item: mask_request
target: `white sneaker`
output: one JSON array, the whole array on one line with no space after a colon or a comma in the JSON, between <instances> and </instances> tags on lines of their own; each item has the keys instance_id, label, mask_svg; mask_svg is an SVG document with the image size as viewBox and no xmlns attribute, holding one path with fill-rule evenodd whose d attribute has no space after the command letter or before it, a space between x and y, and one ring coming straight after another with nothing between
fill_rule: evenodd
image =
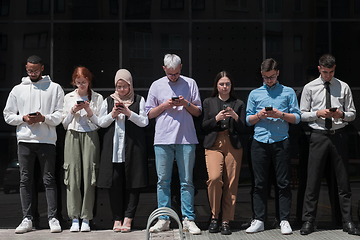
<instances>
[{"instance_id":1,"label":"white sneaker","mask_svg":"<svg viewBox=\"0 0 360 240\"><path fill-rule=\"evenodd\" d=\"M81 232L89 232L91 231L89 223L89 220L87 219L83 219L82 221L81 228Z\"/></svg>"},{"instance_id":2,"label":"white sneaker","mask_svg":"<svg viewBox=\"0 0 360 240\"><path fill-rule=\"evenodd\" d=\"M20 224L15 230L15 233L20 234L25 233L31 231L32 231L32 221L27 218L24 218Z\"/></svg>"},{"instance_id":3,"label":"white sneaker","mask_svg":"<svg viewBox=\"0 0 360 240\"><path fill-rule=\"evenodd\" d=\"M254 219L251 223L251 226L246 229L246 233L254 233L262 231L264 231L264 222L259 220Z\"/></svg>"},{"instance_id":4,"label":"white sneaker","mask_svg":"<svg viewBox=\"0 0 360 240\"><path fill-rule=\"evenodd\" d=\"M49 220L49 224L51 232L52 233L56 233L61 232L61 227L59 221L55 218L51 218L53 219Z\"/></svg>"},{"instance_id":5,"label":"white sneaker","mask_svg":"<svg viewBox=\"0 0 360 240\"><path fill-rule=\"evenodd\" d=\"M170 230L170 220L158 219L157 223L148 230L152 233L166 231Z\"/></svg>"},{"instance_id":6,"label":"white sneaker","mask_svg":"<svg viewBox=\"0 0 360 240\"><path fill-rule=\"evenodd\" d=\"M189 221L187 217L185 217L185 219L183 221L183 231L190 232L192 234L200 234L201 232L201 231L197 226L194 221L190 220Z\"/></svg>"},{"instance_id":7,"label":"white sneaker","mask_svg":"<svg viewBox=\"0 0 360 240\"><path fill-rule=\"evenodd\" d=\"M281 229L281 233L284 235L292 234L292 229L288 221L284 220L282 220L280 224Z\"/></svg>"},{"instance_id":8,"label":"white sneaker","mask_svg":"<svg viewBox=\"0 0 360 240\"><path fill-rule=\"evenodd\" d=\"M75 218L72 220L72 225L70 229L70 232L79 232L80 227L79 226L79 219Z\"/></svg>"}]
</instances>

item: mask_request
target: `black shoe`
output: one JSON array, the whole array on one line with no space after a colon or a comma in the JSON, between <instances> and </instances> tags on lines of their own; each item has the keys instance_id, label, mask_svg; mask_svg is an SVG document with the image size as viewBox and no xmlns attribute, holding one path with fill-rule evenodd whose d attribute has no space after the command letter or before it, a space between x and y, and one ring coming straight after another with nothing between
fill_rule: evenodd
<instances>
[{"instance_id":1,"label":"black shoe","mask_svg":"<svg viewBox=\"0 0 360 240\"><path fill-rule=\"evenodd\" d=\"M314 226L312 222L308 221L306 221L302 226L302 228L300 230L300 234L303 235L307 235L313 232L314 232Z\"/></svg>"},{"instance_id":2,"label":"black shoe","mask_svg":"<svg viewBox=\"0 0 360 240\"><path fill-rule=\"evenodd\" d=\"M214 218L212 218L209 226L209 233L215 233L219 232L219 230L218 219Z\"/></svg>"},{"instance_id":3,"label":"black shoe","mask_svg":"<svg viewBox=\"0 0 360 240\"><path fill-rule=\"evenodd\" d=\"M355 235L356 235L360 236L360 230L356 228L355 224L352 222L350 221L343 224L343 230L344 232L348 232L348 234Z\"/></svg>"},{"instance_id":4,"label":"black shoe","mask_svg":"<svg viewBox=\"0 0 360 240\"><path fill-rule=\"evenodd\" d=\"M232 233L228 222L223 222L221 228L221 234L224 235L231 235Z\"/></svg>"}]
</instances>

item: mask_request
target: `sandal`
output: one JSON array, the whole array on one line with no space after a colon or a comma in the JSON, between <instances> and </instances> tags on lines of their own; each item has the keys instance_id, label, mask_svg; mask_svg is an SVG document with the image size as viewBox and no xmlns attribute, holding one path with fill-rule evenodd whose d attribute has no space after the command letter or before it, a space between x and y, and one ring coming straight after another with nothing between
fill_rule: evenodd
<instances>
[{"instance_id":1,"label":"sandal","mask_svg":"<svg viewBox=\"0 0 360 240\"><path fill-rule=\"evenodd\" d=\"M127 216L124 220L124 222L122 226L121 227L121 231L122 233L126 233L131 231L131 227L132 220L131 218L127 218ZM129 221L130 225L130 226L126 226Z\"/></svg>"},{"instance_id":2,"label":"sandal","mask_svg":"<svg viewBox=\"0 0 360 240\"><path fill-rule=\"evenodd\" d=\"M121 221L116 221L114 222L113 231L116 232L121 232Z\"/></svg>"}]
</instances>

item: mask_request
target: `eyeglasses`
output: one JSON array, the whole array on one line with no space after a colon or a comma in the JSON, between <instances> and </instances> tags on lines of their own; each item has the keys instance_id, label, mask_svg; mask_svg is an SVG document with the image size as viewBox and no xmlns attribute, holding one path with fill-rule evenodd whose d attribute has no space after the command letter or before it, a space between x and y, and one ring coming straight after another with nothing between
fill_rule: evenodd
<instances>
[{"instance_id":1,"label":"eyeglasses","mask_svg":"<svg viewBox=\"0 0 360 240\"><path fill-rule=\"evenodd\" d=\"M219 86L223 87L226 86L227 87L231 86L231 83L219 83Z\"/></svg>"},{"instance_id":2,"label":"eyeglasses","mask_svg":"<svg viewBox=\"0 0 360 240\"><path fill-rule=\"evenodd\" d=\"M116 89L124 89L124 90L129 88L129 86L116 86Z\"/></svg>"},{"instance_id":3,"label":"eyeglasses","mask_svg":"<svg viewBox=\"0 0 360 240\"><path fill-rule=\"evenodd\" d=\"M86 81L82 82L76 82L75 85L77 86L84 85L88 84L88 82L84 82Z\"/></svg>"},{"instance_id":4,"label":"eyeglasses","mask_svg":"<svg viewBox=\"0 0 360 240\"><path fill-rule=\"evenodd\" d=\"M173 74L167 74L167 77L171 78L172 77L176 77L180 75L180 73L177 73Z\"/></svg>"},{"instance_id":5,"label":"eyeglasses","mask_svg":"<svg viewBox=\"0 0 360 240\"><path fill-rule=\"evenodd\" d=\"M40 73L42 71L39 69L35 71L30 71L26 70L28 75L35 75Z\"/></svg>"},{"instance_id":6,"label":"eyeglasses","mask_svg":"<svg viewBox=\"0 0 360 240\"><path fill-rule=\"evenodd\" d=\"M274 80L278 77L275 75L269 77L262 75L262 78L265 80Z\"/></svg>"}]
</instances>

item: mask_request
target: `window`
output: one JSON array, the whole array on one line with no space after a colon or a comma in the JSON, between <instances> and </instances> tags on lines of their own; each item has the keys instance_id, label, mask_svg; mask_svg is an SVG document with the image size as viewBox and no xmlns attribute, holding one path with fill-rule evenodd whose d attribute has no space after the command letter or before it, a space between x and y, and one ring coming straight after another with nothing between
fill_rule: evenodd
<instances>
[{"instance_id":1,"label":"window","mask_svg":"<svg viewBox=\"0 0 360 240\"><path fill-rule=\"evenodd\" d=\"M182 0L161 0L161 9L164 10L183 10L184 8L184 1Z\"/></svg>"},{"instance_id":2,"label":"window","mask_svg":"<svg viewBox=\"0 0 360 240\"><path fill-rule=\"evenodd\" d=\"M294 12L302 12L303 11L302 8L302 0L294 0Z\"/></svg>"},{"instance_id":3,"label":"window","mask_svg":"<svg viewBox=\"0 0 360 240\"><path fill-rule=\"evenodd\" d=\"M162 49L177 50L182 50L182 35L178 34L171 34L169 35L162 35L161 38L161 47Z\"/></svg>"},{"instance_id":4,"label":"window","mask_svg":"<svg viewBox=\"0 0 360 240\"><path fill-rule=\"evenodd\" d=\"M10 0L4 0L0 1L0 16L8 16L9 14Z\"/></svg>"},{"instance_id":5,"label":"window","mask_svg":"<svg viewBox=\"0 0 360 240\"><path fill-rule=\"evenodd\" d=\"M302 36L294 36L294 51L301 51L302 49Z\"/></svg>"},{"instance_id":6,"label":"window","mask_svg":"<svg viewBox=\"0 0 360 240\"><path fill-rule=\"evenodd\" d=\"M0 50L7 50L7 47L8 39L7 35L0 34Z\"/></svg>"},{"instance_id":7,"label":"window","mask_svg":"<svg viewBox=\"0 0 360 240\"><path fill-rule=\"evenodd\" d=\"M64 13L65 11L65 0L55 0L54 3L54 12L57 13Z\"/></svg>"},{"instance_id":8,"label":"window","mask_svg":"<svg viewBox=\"0 0 360 240\"><path fill-rule=\"evenodd\" d=\"M50 0L27 0L27 14L31 15L36 14L45 14L49 13L50 5Z\"/></svg>"},{"instance_id":9,"label":"window","mask_svg":"<svg viewBox=\"0 0 360 240\"><path fill-rule=\"evenodd\" d=\"M248 11L248 1L246 0L226 0L225 3L225 10L231 10L244 11Z\"/></svg>"},{"instance_id":10,"label":"window","mask_svg":"<svg viewBox=\"0 0 360 240\"><path fill-rule=\"evenodd\" d=\"M192 0L192 10L205 10L205 0Z\"/></svg>"},{"instance_id":11,"label":"window","mask_svg":"<svg viewBox=\"0 0 360 240\"><path fill-rule=\"evenodd\" d=\"M46 32L44 33L28 34L24 35L24 39L23 48L26 49L38 49L45 48L47 47L47 43L48 33Z\"/></svg>"},{"instance_id":12,"label":"window","mask_svg":"<svg viewBox=\"0 0 360 240\"><path fill-rule=\"evenodd\" d=\"M152 52L151 35L150 33L136 32L129 32L130 53L130 57L133 58L149 59L152 58Z\"/></svg>"}]
</instances>

